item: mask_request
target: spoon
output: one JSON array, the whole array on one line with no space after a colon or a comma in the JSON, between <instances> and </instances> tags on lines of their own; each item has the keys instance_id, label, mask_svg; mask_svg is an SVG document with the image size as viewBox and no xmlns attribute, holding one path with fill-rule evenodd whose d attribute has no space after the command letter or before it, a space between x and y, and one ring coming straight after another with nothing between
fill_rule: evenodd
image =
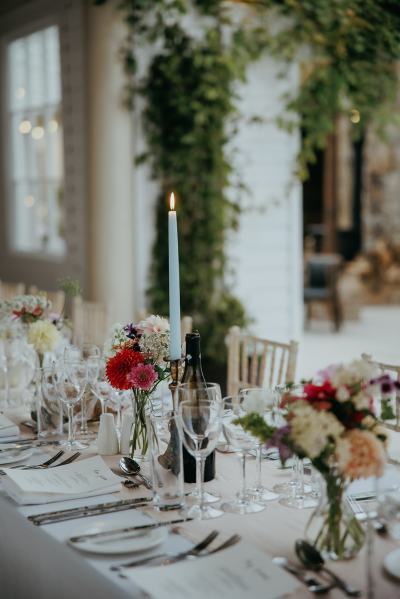
<instances>
[{"instance_id":1,"label":"spoon","mask_svg":"<svg viewBox=\"0 0 400 599\"><path fill-rule=\"evenodd\" d=\"M292 563L285 557L276 556L272 560L274 564L284 569L293 575L299 580L304 583L307 587L309 591L315 594L323 594L328 592L332 588L333 584L322 584L317 580L311 576L305 571Z\"/></svg>"},{"instance_id":2,"label":"spoon","mask_svg":"<svg viewBox=\"0 0 400 599\"><path fill-rule=\"evenodd\" d=\"M140 473L140 466L136 461L129 457L122 457L119 462L119 464L121 471L128 475L138 477L142 482L147 489L151 489L152 486L148 478L144 476Z\"/></svg>"},{"instance_id":3,"label":"spoon","mask_svg":"<svg viewBox=\"0 0 400 599\"><path fill-rule=\"evenodd\" d=\"M350 586L342 579L324 565L325 563L323 557L317 549L305 540L296 540L295 547L296 554L302 564L307 568L314 571L322 571L328 574L337 587L341 589L346 595L353 597L357 597L361 596L361 591L355 589Z\"/></svg>"}]
</instances>

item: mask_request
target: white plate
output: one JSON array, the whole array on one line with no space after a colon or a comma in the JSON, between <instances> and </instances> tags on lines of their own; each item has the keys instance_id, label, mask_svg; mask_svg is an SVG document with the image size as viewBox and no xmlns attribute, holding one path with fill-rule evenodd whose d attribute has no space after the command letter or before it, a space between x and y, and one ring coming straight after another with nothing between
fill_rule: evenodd
<instances>
[{"instance_id":1,"label":"white plate","mask_svg":"<svg viewBox=\"0 0 400 599\"><path fill-rule=\"evenodd\" d=\"M400 548L393 551L386 555L383 561L384 566L387 572L392 576L400 580Z\"/></svg>"},{"instance_id":2,"label":"white plate","mask_svg":"<svg viewBox=\"0 0 400 599\"><path fill-rule=\"evenodd\" d=\"M15 464L23 461L27 459L31 456L33 452L33 448L28 448L26 449L10 449L10 451L0 452L0 465L4 466L10 464Z\"/></svg>"},{"instance_id":3,"label":"white plate","mask_svg":"<svg viewBox=\"0 0 400 599\"><path fill-rule=\"evenodd\" d=\"M96 539L70 543L74 547L84 552L105 555L117 555L121 554L143 552L151 549L162 543L168 537L168 530L166 526L154 529L134 531L129 537L122 539ZM96 526L89 529L79 531L79 535L89 534L106 531L114 530L122 527L117 524L109 522L99 522Z\"/></svg>"}]
</instances>

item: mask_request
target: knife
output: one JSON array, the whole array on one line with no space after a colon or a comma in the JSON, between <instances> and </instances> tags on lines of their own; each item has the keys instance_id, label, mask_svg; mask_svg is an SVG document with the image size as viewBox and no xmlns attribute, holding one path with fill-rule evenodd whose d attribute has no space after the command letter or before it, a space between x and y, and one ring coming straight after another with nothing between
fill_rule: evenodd
<instances>
[{"instance_id":1,"label":"knife","mask_svg":"<svg viewBox=\"0 0 400 599\"><path fill-rule=\"evenodd\" d=\"M104 503L84 506L39 514L30 515L28 518L33 524L38 525L55 522L81 517L96 515L99 513L106 513L110 511L120 511L145 505L148 505L152 500L151 496L138 498Z\"/></svg>"},{"instance_id":2,"label":"knife","mask_svg":"<svg viewBox=\"0 0 400 599\"><path fill-rule=\"evenodd\" d=\"M68 542L77 543L98 539L104 542L117 536L119 541L132 536L132 533L139 531L145 531L158 528L182 523L192 521L194 518L181 518L168 521L159 522L116 529L111 531L104 531L97 533L92 533L84 535L71 537Z\"/></svg>"}]
</instances>

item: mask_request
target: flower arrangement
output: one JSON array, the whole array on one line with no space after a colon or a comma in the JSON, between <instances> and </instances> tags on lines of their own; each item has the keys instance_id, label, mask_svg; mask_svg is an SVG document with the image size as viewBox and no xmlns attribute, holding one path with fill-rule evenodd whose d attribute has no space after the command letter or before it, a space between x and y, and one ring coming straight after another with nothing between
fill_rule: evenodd
<instances>
[{"instance_id":1,"label":"flower arrangement","mask_svg":"<svg viewBox=\"0 0 400 599\"><path fill-rule=\"evenodd\" d=\"M15 319L19 319L24 323L31 323L43 318L46 312L50 307L50 303L45 295L19 295L21 296L16 296L10 300L3 301L0 307L0 312L7 311Z\"/></svg>"},{"instance_id":2,"label":"flower arrangement","mask_svg":"<svg viewBox=\"0 0 400 599\"><path fill-rule=\"evenodd\" d=\"M134 421L131 439L131 455L138 449L145 455L148 447L146 423L146 411L150 397L160 382L167 378L169 374L169 366L164 360L169 353L169 322L160 316L152 315L137 324L116 325L106 351L108 358L106 364L106 376L111 385L118 390L132 390Z\"/></svg>"},{"instance_id":3,"label":"flower arrangement","mask_svg":"<svg viewBox=\"0 0 400 599\"><path fill-rule=\"evenodd\" d=\"M319 373L316 381L305 384L302 395L291 395L290 390L282 396L280 407L286 423L277 428L265 422L262 416L254 412L240 419L242 425L264 441L267 447L277 447L282 462L293 456L308 458L325 480L328 508L325 520L313 541L320 550L327 549L329 554L340 558L351 556L347 545L352 538L358 545L363 537L363 532L354 517L350 519L350 524L343 529L342 523L343 509L342 500L346 484L355 479L381 475L386 461L385 447L387 436L383 426L375 415L375 400L378 395L382 397L400 386L386 375L379 376L375 365L364 360L356 360L346 365L334 365Z\"/></svg>"}]
</instances>

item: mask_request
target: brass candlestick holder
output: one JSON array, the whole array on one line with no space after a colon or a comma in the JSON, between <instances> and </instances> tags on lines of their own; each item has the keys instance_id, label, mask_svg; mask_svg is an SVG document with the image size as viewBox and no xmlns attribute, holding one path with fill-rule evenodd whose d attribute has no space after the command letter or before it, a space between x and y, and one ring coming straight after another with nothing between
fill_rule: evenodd
<instances>
[{"instance_id":1,"label":"brass candlestick holder","mask_svg":"<svg viewBox=\"0 0 400 599\"><path fill-rule=\"evenodd\" d=\"M171 382L169 384L169 388L171 392L173 403L173 409L175 413L177 410L177 405L176 390L179 384L180 376L180 370L185 358L183 357L177 359L173 359L167 358L165 361L170 363Z\"/></svg>"}]
</instances>

